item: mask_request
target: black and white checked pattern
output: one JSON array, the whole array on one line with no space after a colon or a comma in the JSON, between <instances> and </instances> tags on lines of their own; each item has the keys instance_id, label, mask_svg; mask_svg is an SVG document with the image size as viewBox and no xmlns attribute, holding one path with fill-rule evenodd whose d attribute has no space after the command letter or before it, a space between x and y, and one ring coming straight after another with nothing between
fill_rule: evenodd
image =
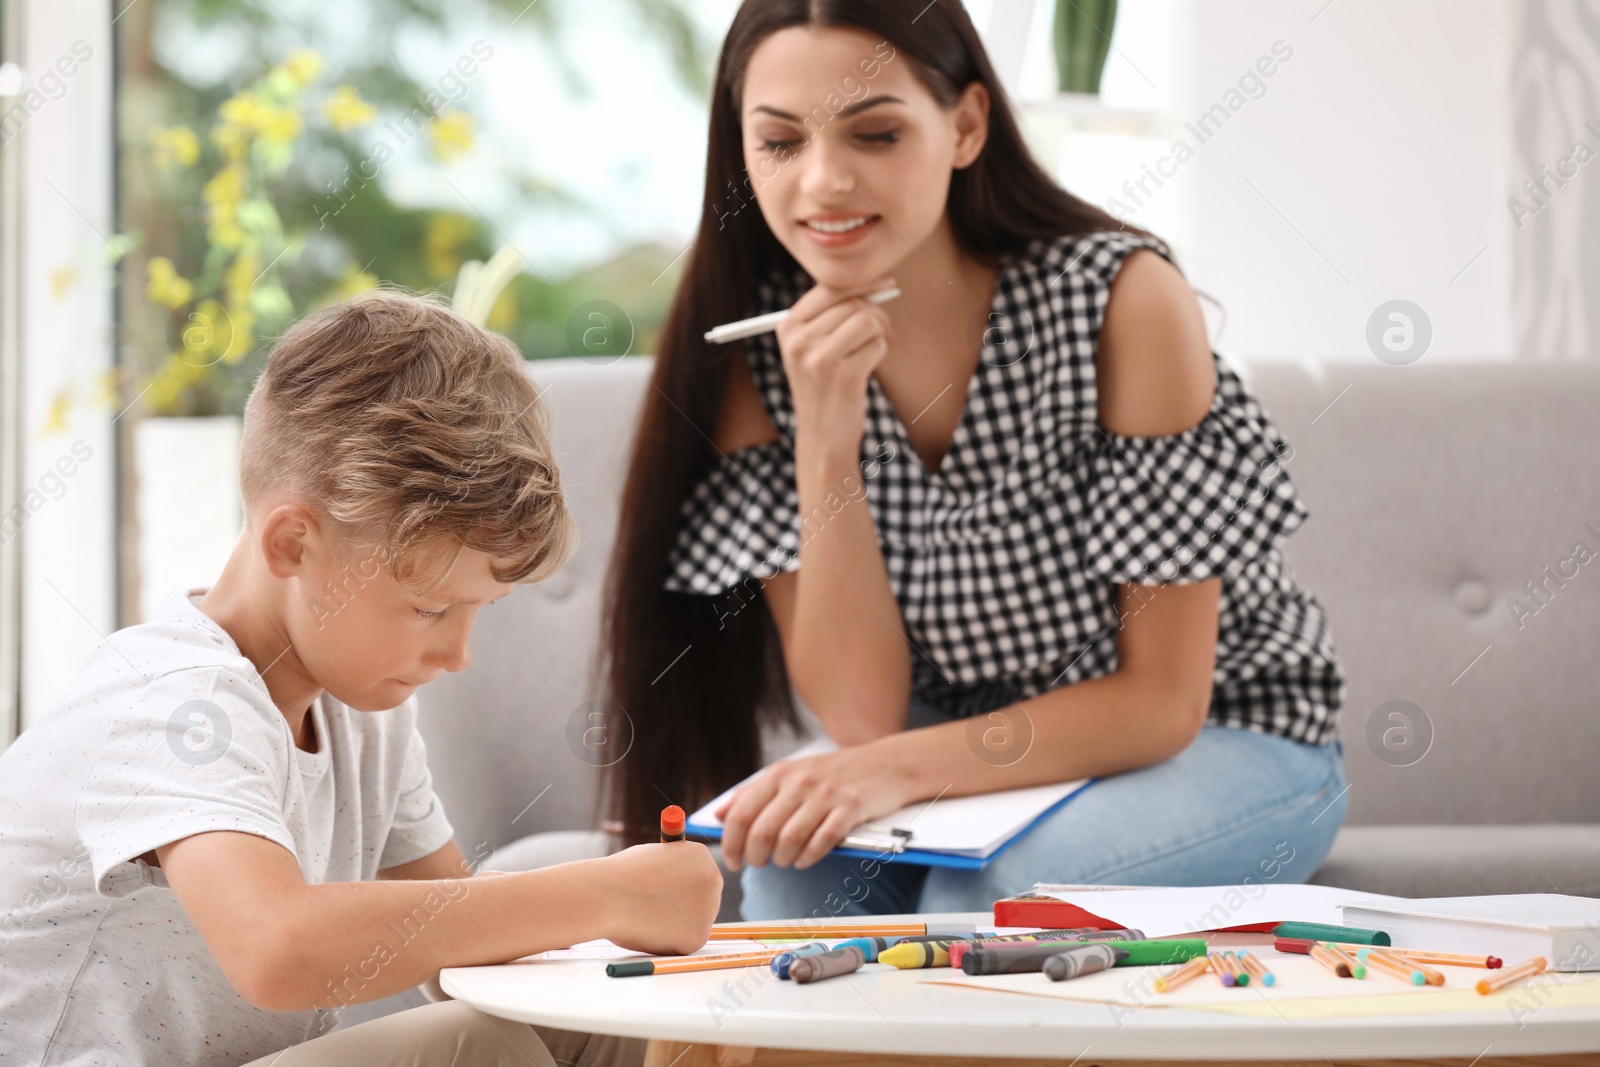
<instances>
[{"instance_id":1,"label":"black and white checked pattern","mask_svg":"<svg viewBox=\"0 0 1600 1067\"><path fill-rule=\"evenodd\" d=\"M1124 257L1140 247L1171 255L1160 241L1109 231L1033 242L1023 254L1003 257L982 354L952 443L937 472L927 472L876 378L870 379L862 453L865 491L891 582L913 647L913 695L961 716L979 714L1116 669L1117 583L1183 584L1221 576L1219 631L1210 722L1320 744L1333 741L1345 688L1325 615L1315 596L1297 586L1280 544L1308 516L1285 471L1293 452L1236 373L1213 352L1217 392L1202 422L1178 435L1146 438L1109 434L1098 425L1095 350L1111 283ZM781 438L707 460L697 474L668 567L667 590L714 596L800 566L800 544L818 533L848 497L849 486L805 517L799 516L793 450L795 417L775 333L746 341L751 371ZM813 283L799 270L760 281L750 315L791 306Z\"/></svg>"}]
</instances>

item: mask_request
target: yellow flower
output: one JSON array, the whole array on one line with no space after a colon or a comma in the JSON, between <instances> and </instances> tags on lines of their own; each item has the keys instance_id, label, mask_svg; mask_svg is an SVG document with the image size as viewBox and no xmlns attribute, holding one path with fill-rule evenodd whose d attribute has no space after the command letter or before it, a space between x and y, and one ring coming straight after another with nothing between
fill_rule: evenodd
<instances>
[{"instance_id":1,"label":"yellow flower","mask_svg":"<svg viewBox=\"0 0 1600 1067\"><path fill-rule=\"evenodd\" d=\"M438 114L425 128L430 139L433 157L440 162L448 163L469 151L474 144L474 123L471 116L463 112L447 109Z\"/></svg>"},{"instance_id":2,"label":"yellow flower","mask_svg":"<svg viewBox=\"0 0 1600 1067\"><path fill-rule=\"evenodd\" d=\"M39 436L44 437L65 433L68 429L67 414L71 405L71 394L70 387L64 387L51 397L45 418L39 430Z\"/></svg>"},{"instance_id":3,"label":"yellow flower","mask_svg":"<svg viewBox=\"0 0 1600 1067\"><path fill-rule=\"evenodd\" d=\"M208 205L209 239L219 246L230 250L240 248L245 237L244 231L237 223L237 208L245 193L248 178L243 166L236 162L224 166L203 186L202 195Z\"/></svg>"},{"instance_id":4,"label":"yellow flower","mask_svg":"<svg viewBox=\"0 0 1600 1067\"><path fill-rule=\"evenodd\" d=\"M183 351L174 354L175 358L197 367L211 366L225 357L233 346L233 323L220 304L209 298L201 301L189 315L180 336Z\"/></svg>"},{"instance_id":5,"label":"yellow flower","mask_svg":"<svg viewBox=\"0 0 1600 1067\"><path fill-rule=\"evenodd\" d=\"M460 214L448 213L438 213L430 218L424 241L424 261L431 275L441 280L453 278L460 269L462 258L458 250L463 241L473 234L473 224Z\"/></svg>"},{"instance_id":6,"label":"yellow flower","mask_svg":"<svg viewBox=\"0 0 1600 1067\"><path fill-rule=\"evenodd\" d=\"M221 355L222 361L230 364L239 362L254 349L255 343L254 327L256 317L247 305L230 305L228 309L231 331L227 344Z\"/></svg>"},{"instance_id":7,"label":"yellow flower","mask_svg":"<svg viewBox=\"0 0 1600 1067\"><path fill-rule=\"evenodd\" d=\"M245 89L237 92L220 106L219 115L223 123L253 130L257 127L259 114L263 106L251 90Z\"/></svg>"},{"instance_id":8,"label":"yellow flower","mask_svg":"<svg viewBox=\"0 0 1600 1067\"><path fill-rule=\"evenodd\" d=\"M224 285L229 306L247 306L251 289L260 272L259 257L254 251L241 253L226 270L224 278Z\"/></svg>"},{"instance_id":9,"label":"yellow flower","mask_svg":"<svg viewBox=\"0 0 1600 1067\"><path fill-rule=\"evenodd\" d=\"M500 293L490 311L486 325L491 329L504 334L516 321L518 308L513 288L507 285Z\"/></svg>"},{"instance_id":10,"label":"yellow flower","mask_svg":"<svg viewBox=\"0 0 1600 1067\"><path fill-rule=\"evenodd\" d=\"M172 262L167 257L155 256L148 261L148 295L151 300L170 309L176 309L188 303L193 297L193 285L177 273Z\"/></svg>"},{"instance_id":11,"label":"yellow flower","mask_svg":"<svg viewBox=\"0 0 1600 1067\"><path fill-rule=\"evenodd\" d=\"M256 128L263 141L281 144L291 142L299 133L303 125L302 117L295 110L285 107L272 105L260 108L256 117Z\"/></svg>"},{"instance_id":12,"label":"yellow flower","mask_svg":"<svg viewBox=\"0 0 1600 1067\"><path fill-rule=\"evenodd\" d=\"M300 86L309 85L322 71L324 64L323 56L311 49L297 49L289 54L281 65Z\"/></svg>"},{"instance_id":13,"label":"yellow flower","mask_svg":"<svg viewBox=\"0 0 1600 1067\"><path fill-rule=\"evenodd\" d=\"M244 198L248 177L244 167L236 163L231 163L221 168L204 186L202 192L203 198L214 208L223 207L234 208Z\"/></svg>"},{"instance_id":14,"label":"yellow flower","mask_svg":"<svg viewBox=\"0 0 1600 1067\"><path fill-rule=\"evenodd\" d=\"M53 299L58 302L64 299L67 292L78 280L78 272L75 266L69 265L50 272L49 278Z\"/></svg>"},{"instance_id":15,"label":"yellow flower","mask_svg":"<svg viewBox=\"0 0 1600 1067\"><path fill-rule=\"evenodd\" d=\"M155 166L164 171L177 167L186 168L195 164L199 157L199 140L194 131L185 126L161 127L151 128L148 136L154 151L153 155Z\"/></svg>"},{"instance_id":16,"label":"yellow flower","mask_svg":"<svg viewBox=\"0 0 1600 1067\"><path fill-rule=\"evenodd\" d=\"M120 408L118 386L119 380L117 370L104 370L97 378L94 394L91 401L105 407Z\"/></svg>"},{"instance_id":17,"label":"yellow flower","mask_svg":"<svg viewBox=\"0 0 1600 1067\"><path fill-rule=\"evenodd\" d=\"M362 99L359 94L352 86L345 84L336 88L322 106L323 113L336 131L342 134L372 121L377 116L376 108Z\"/></svg>"},{"instance_id":18,"label":"yellow flower","mask_svg":"<svg viewBox=\"0 0 1600 1067\"><path fill-rule=\"evenodd\" d=\"M340 299L348 299L362 292L377 288L379 284L378 278L371 273L358 269L352 263L347 266L334 291Z\"/></svg>"},{"instance_id":19,"label":"yellow flower","mask_svg":"<svg viewBox=\"0 0 1600 1067\"><path fill-rule=\"evenodd\" d=\"M247 154L252 133L249 128L231 124L221 124L212 128L211 138L227 160L234 162L242 161Z\"/></svg>"},{"instance_id":20,"label":"yellow flower","mask_svg":"<svg viewBox=\"0 0 1600 1067\"><path fill-rule=\"evenodd\" d=\"M174 414L178 412L184 395L191 387L204 381L210 372L206 366L191 362L189 357L174 354L166 357L161 366L152 376L144 396L148 409L154 414Z\"/></svg>"},{"instance_id":21,"label":"yellow flower","mask_svg":"<svg viewBox=\"0 0 1600 1067\"><path fill-rule=\"evenodd\" d=\"M252 138L258 137L271 144L285 144L293 140L302 128L302 117L292 108L262 101L251 90L241 90L222 104L218 111L222 121L212 130L212 139L231 161L242 161Z\"/></svg>"}]
</instances>

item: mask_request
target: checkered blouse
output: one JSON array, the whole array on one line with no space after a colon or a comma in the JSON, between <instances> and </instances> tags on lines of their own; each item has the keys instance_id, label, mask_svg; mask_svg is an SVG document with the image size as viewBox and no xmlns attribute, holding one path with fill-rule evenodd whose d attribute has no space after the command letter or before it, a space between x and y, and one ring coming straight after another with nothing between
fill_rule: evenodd
<instances>
[{"instance_id":1,"label":"checkered blouse","mask_svg":"<svg viewBox=\"0 0 1600 1067\"><path fill-rule=\"evenodd\" d=\"M1022 255L1003 256L983 348L953 440L936 474L925 469L878 381L869 378L862 456L865 491L890 579L913 649L912 695L958 716L979 714L1116 669L1117 583L1188 583L1221 576L1220 610L1210 722L1320 744L1333 742L1345 687L1322 606L1294 580L1280 544L1309 514L1285 474L1293 452L1236 373L1213 352L1216 388L1211 410L1197 426L1167 437L1110 435L1097 424L1096 344L1112 280L1124 256L1146 246L1171 259L1164 244L1121 231L1035 240ZM705 460L684 503L665 588L695 594L722 595L748 579L798 569L800 544L820 531L847 498L845 488L802 520L798 510L793 449L795 416L775 334L766 333L744 343L751 369L780 439ZM761 281L751 315L789 306L812 284L799 269Z\"/></svg>"}]
</instances>

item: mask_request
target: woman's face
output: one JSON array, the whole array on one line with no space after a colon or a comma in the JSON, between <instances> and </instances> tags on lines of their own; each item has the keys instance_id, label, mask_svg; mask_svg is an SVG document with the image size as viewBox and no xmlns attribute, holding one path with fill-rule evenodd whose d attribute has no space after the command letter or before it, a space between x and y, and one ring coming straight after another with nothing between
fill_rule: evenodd
<instances>
[{"instance_id":1,"label":"woman's face","mask_svg":"<svg viewBox=\"0 0 1600 1067\"><path fill-rule=\"evenodd\" d=\"M889 273L943 225L952 169L969 165L980 153L987 130L988 94L982 83L972 83L952 109L943 109L889 42L855 29L791 27L770 35L755 48L746 66L741 115L744 163L762 215L777 238L817 282L838 288L867 284Z\"/></svg>"}]
</instances>

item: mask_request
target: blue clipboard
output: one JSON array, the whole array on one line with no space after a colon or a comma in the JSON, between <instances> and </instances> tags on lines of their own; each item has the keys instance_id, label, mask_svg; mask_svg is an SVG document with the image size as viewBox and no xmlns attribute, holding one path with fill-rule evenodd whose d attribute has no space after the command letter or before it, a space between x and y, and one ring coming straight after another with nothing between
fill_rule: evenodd
<instances>
[{"instance_id":1,"label":"blue clipboard","mask_svg":"<svg viewBox=\"0 0 1600 1067\"><path fill-rule=\"evenodd\" d=\"M1047 808L987 857L973 857L907 847L898 851L879 851L849 847L836 848L830 852L830 856L876 860L884 863L901 862L914 865L967 870L981 870L1034 829L1037 825L1101 779L1091 778ZM698 824L691 821L685 827L686 836L702 840L721 841L723 827Z\"/></svg>"}]
</instances>

